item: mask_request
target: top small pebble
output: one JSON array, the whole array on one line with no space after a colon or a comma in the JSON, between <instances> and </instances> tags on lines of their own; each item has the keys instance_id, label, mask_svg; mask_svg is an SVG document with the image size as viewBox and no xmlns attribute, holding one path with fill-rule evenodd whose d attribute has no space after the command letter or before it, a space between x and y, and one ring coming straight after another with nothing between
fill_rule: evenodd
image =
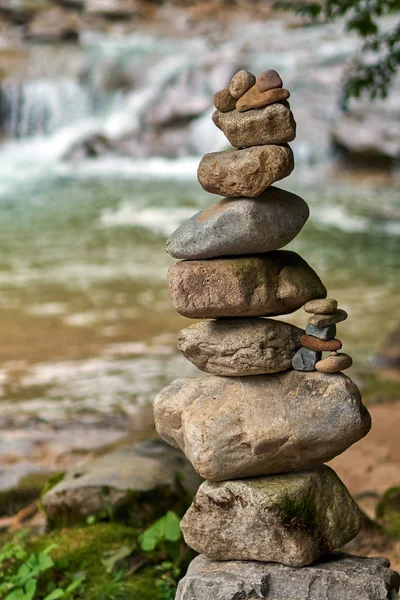
<instances>
[{"instance_id":1,"label":"top small pebble","mask_svg":"<svg viewBox=\"0 0 400 600\"><path fill-rule=\"evenodd\" d=\"M251 73L245 70L241 70L233 76L229 88L230 93L233 98L238 99L242 97L249 89L255 85L256 81L255 76Z\"/></svg>"},{"instance_id":2,"label":"top small pebble","mask_svg":"<svg viewBox=\"0 0 400 600\"><path fill-rule=\"evenodd\" d=\"M319 299L310 301L305 304L303 308L304 308L305 312L309 313L318 314L327 314L334 313L338 307L338 303L335 299L331 298L326 298L324 299Z\"/></svg>"},{"instance_id":3,"label":"top small pebble","mask_svg":"<svg viewBox=\"0 0 400 600\"><path fill-rule=\"evenodd\" d=\"M281 78L278 73L274 69L270 69L258 75L256 79L256 83L257 87L260 92L264 92L269 90L283 87L283 83Z\"/></svg>"}]
</instances>

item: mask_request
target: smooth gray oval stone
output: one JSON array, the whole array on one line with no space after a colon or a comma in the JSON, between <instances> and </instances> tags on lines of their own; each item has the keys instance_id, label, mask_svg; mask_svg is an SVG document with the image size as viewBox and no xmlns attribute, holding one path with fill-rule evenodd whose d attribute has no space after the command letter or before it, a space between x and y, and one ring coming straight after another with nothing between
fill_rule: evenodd
<instances>
[{"instance_id":1,"label":"smooth gray oval stone","mask_svg":"<svg viewBox=\"0 0 400 600\"><path fill-rule=\"evenodd\" d=\"M301 230L310 215L307 203L298 196L275 187L269 187L262 195L255 199L246 198L233 200L225 198L209 206L182 224L171 236L167 242L166 249L173 258L191 260L269 252L280 249L294 239Z\"/></svg>"},{"instance_id":2,"label":"smooth gray oval stone","mask_svg":"<svg viewBox=\"0 0 400 600\"><path fill-rule=\"evenodd\" d=\"M336 335L336 325L332 325L327 327L320 328L309 323L306 326L305 333L312 336L316 337L320 339L327 340L334 338Z\"/></svg>"}]
</instances>

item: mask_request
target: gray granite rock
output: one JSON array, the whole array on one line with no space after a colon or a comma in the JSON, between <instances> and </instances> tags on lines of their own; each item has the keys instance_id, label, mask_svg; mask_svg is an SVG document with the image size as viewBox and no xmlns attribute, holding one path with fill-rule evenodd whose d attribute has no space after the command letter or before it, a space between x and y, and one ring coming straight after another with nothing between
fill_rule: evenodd
<instances>
[{"instance_id":1,"label":"gray granite rock","mask_svg":"<svg viewBox=\"0 0 400 600\"><path fill-rule=\"evenodd\" d=\"M294 170L294 162L293 153L289 146L266 145L268 146L254 146L250 148L231 150L223 152L215 152L207 154L201 160L197 174L199 182L205 190L211 193L229 197L257 197L275 182L288 176Z\"/></svg>"},{"instance_id":2,"label":"gray granite rock","mask_svg":"<svg viewBox=\"0 0 400 600\"><path fill-rule=\"evenodd\" d=\"M181 527L186 543L197 552L202 553L214 560L249 560L278 562L297 567L309 565L325 553L347 543L357 535L361 526L361 517L358 507L341 481L331 468L321 465L308 470L232 481L216 482L206 481L200 487L192 504L181 521Z\"/></svg>"},{"instance_id":3,"label":"gray granite rock","mask_svg":"<svg viewBox=\"0 0 400 600\"><path fill-rule=\"evenodd\" d=\"M170 294L175 308L179 314L192 318L206 318L256 316L273 316L290 313L296 310L309 300L326 295L326 290L318 276L300 256L293 252L283 250L253 256L184 261L179 262L171 267L168 274Z\"/></svg>"},{"instance_id":4,"label":"gray granite rock","mask_svg":"<svg viewBox=\"0 0 400 600\"><path fill-rule=\"evenodd\" d=\"M304 468L330 460L367 434L371 425L369 413L362 403L359 391L354 383L343 374L306 373L292 370L282 373L252 377L202 377L195 379L177 379L160 392L153 403L156 428L160 436L169 443L181 449L202 477L216 481L290 471Z\"/></svg>"},{"instance_id":5,"label":"gray granite rock","mask_svg":"<svg viewBox=\"0 0 400 600\"><path fill-rule=\"evenodd\" d=\"M140 525L149 524L162 515L176 502L181 502L184 497L182 490L193 497L202 480L182 454L158 439L151 439L120 448L102 456L89 459L66 473L62 480L43 496L42 505L49 524L58 527L86 522L87 517L94 516L100 519L112 515L114 520L118 520L118 514L123 513L124 523L128 520Z\"/></svg>"},{"instance_id":6,"label":"gray granite rock","mask_svg":"<svg viewBox=\"0 0 400 600\"><path fill-rule=\"evenodd\" d=\"M242 113L236 110L225 113L219 111L215 111L212 118L215 125L222 130L232 146L240 148L268 144L282 144L290 142L294 140L296 136L296 124L292 113L288 107L281 103L275 103L260 109L255 109Z\"/></svg>"},{"instance_id":7,"label":"gray granite rock","mask_svg":"<svg viewBox=\"0 0 400 600\"><path fill-rule=\"evenodd\" d=\"M195 324L182 330L178 337L178 348L186 358L196 365L200 370L219 376L242 376L281 372L290 369L293 355L300 346L299 338L303 333L301 329L287 323L272 319L248 318L246 319L229 319L206 321Z\"/></svg>"},{"instance_id":8,"label":"gray granite rock","mask_svg":"<svg viewBox=\"0 0 400 600\"><path fill-rule=\"evenodd\" d=\"M309 323L306 325L305 334L316 337L320 339L327 340L334 338L336 334L336 325L332 325L327 327L321 328Z\"/></svg>"},{"instance_id":9,"label":"gray granite rock","mask_svg":"<svg viewBox=\"0 0 400 600\"><path fill-rule=\"evenodd\" d=\"M308 205L299 196L271 186L257 199L246 198L233 200L223 199L209 206L186 221L171 235L166 244L167 252L176 259L194 260L229 256L265 253L280 249L294 239L303 227L309 215Z\"/></svg>"},{"instance_id":10,"label":"gray granite rock","mask_svg":"<svg viewBox=\"0 0 400 600\"><path fill-rule=\"evenodd\" d=\"M390 561L384 558L365 558L337 552L333 552L314 564L302 569L286 566L281 564L237 561L213 561L202 555L195 558L190 565L187 574L179 583L176 600L338 600L395 600L399 589L400 577L398 573L390 569Z\"/></svg>"},{"instance_id":11,"label":"gray granite rock","mask_svg":"<svg viewBox=\"0 0 400 600\"><path fill-rule=\"evenodd\" d=\"M320 351L316 351L309 349L305 347L301 347L296 353L293 358L292 363L293 368L298 371L314 371L316 363L321 360L322 354Z\"/></svg>"}]
</instances>

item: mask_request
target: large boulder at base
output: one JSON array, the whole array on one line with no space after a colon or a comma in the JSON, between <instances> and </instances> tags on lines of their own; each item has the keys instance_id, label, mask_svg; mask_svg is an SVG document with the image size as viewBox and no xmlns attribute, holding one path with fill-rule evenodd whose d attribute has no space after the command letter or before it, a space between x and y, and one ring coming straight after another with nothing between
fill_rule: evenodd
<instances>
[{"instance_id":1,"label":"large boulder at base","mask_svg":"<svg viewBox=\"0 0 400 600\"><path fill-rule=\"evenodd\" d=\"M367 434L371 425L369 413L362 403L359 391L354 383L343 374L327 374L292 371L284 373L254 377L203 377L195 379L177 379L158 394L153 405L157 431L163 439L182 450L203 478L218 481L296 470L329 461Z\"/></svg>"},{"instance_id":2,"label":"large boulder at base","mask_svg":"<svg viewBox=\"0 0 400 600\"><path fill-rule=\"evenodd\" d=\"M251 316L273 316L291 313L298 309L306 302L312 299L325 297L327 292L319 277L307 263L296 253L282 250L253 256L186 261L179 262L171 267L168 273L169 289L174 307L180 315L192 318L244 317Z\"/></svg>"},{"instance_id":3,"label":"large boulder at base","mask_svg":"<svg viewBox=\"0 0 400 600\"><path fill-rule=\"evenodd\" d=\"M296 123L290 109L282 103L275 103L260 109L255 109L242 113L236 110L227 113L223 113L217 110L213 114L212 118L214 123L226 136L232 146L240 148L252 146L257 146L271 144L282 144L290 142L294 140L296 136Z\"/></svg>"},{"instance_id":4,"label":"large boulder at base","mask_svg":"<svg viewBox=\"0 0 400 600\"><path fill-rule=\"evenodd\" d=\"M325 466L318 466L313 469L294 473L216 483L207 481L201 485L193 502L180 523L186 543L197 552L202 553L214 560L249 560L278 562L297 567L309 565L325 553L347 543L357 535L362 524L359 509L344 485L333 470Z\"/></svg>"},{"instance_id":5,"label":"large boulder at base","mask_svg":"<svg viewBox=\"0 0 400 600\"><path fill-rule=\"evenodd\" d=\"M179 583L176 600L319 600L325 599L340 600L395 600L399 589L400 577L398 573L390 569L390 561L382 557L365 558L338 552L334 552L305 569L300 569L280 564L236 561L213 561L202 555L195 558L190 565L187 574Z\"/></svg>"},{"instance_id":6,"label":"large boulder at base","mask_svg":"<svg viewBox=\"0 0 400 600\"><path fill-rule=\"evenodd\" d=\"M275 182L289 176L294 168L294 159L292 149L288 146L267 145L269 146L254 146L250 148L205 154L200 162L197 174L199 182L206 191L228 197L256 197Z\"/></svg>"},{"instance_id":7,"label":"large boulder at base","mask_svg":"<svg viewBox=\"0 0 400 600\"><path fill-rule=\"evenodd\" d=\"M50 525L65 526L86 521L87 517L94 516L98 519L122 519L136 525L148 524L174 506L181 514L188 505L200 484L201 480L190 464L182 454L158 439L152 439L130 446L122 447L103 456L89 460L68 472L61 481L46 493L42 499L42 504Z\"/></svg>"},{"instance_id":8,"label":"large boulder at base","mask_svg":"<svg viewBox=\"0 0 400 600\"><path fill-rule=\"evenodd\" d=\"M178 348L184 355L188 359L201 370L218 376L242 376L281 372L291 368L291 362L295 353L300 347L300 341L303 331L293 325L274 319L249 318L239 319L207 320L193 325L180 331L178 338Z\"/></svg>"},{"instance_id":9,"label":"large boulder at base","mask_svg":"<svg viewBox=\"0 0 400 600\"><path fill-rule=\"evenodd\" d=\"M309 217L309 207L299 196L272 186L256 199L245 198L233 200L223 199L209 206L186 221L173 233L167 242L167 252L175 258L190 260L270 252L282 248L295 238Z\"/></svg>"}]
</instances>

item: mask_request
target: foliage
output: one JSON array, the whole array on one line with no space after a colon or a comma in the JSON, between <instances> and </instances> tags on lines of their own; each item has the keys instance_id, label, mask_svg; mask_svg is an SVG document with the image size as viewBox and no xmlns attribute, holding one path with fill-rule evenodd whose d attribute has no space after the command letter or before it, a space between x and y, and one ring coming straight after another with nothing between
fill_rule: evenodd
<instances>
[{"instance_id":1,"label":"foliage","mask_svg":"<svg viewBox=\"0 0 400 600\"><path fill-rule=\"evenodd\" d=\"M360 55L355 58L347 74L343 90L343 104L346 105L350 97L360 97L363 92L368 92L372 99L386 97L394 77L400 65L400 22L396 23L392 28L386 31L382 29L380 18L400 11L400 0L324 0L320 2L309 0L279 0L273 5L277 8L294 11L303 16L307 16L313 19L324 19L333 20L344 18L347 31L353 31L364 40Z\"/></svg>"},{"instance_id":2,"label":"foliage","mask_svg":"<svg viewBox=\"0 0 400 600\"><path fill-rule=\"evenodd\" d=\"M0 548L0 600L56 600L60 598L67 600L174 600L177 583L193 555L189 548L183 543L179 518L174 512L169 511L144 531L116 523L99 523L89 517L87 525L57 530L35 537L26 532L20 534Z\"/></svg>"}]
</instances>

